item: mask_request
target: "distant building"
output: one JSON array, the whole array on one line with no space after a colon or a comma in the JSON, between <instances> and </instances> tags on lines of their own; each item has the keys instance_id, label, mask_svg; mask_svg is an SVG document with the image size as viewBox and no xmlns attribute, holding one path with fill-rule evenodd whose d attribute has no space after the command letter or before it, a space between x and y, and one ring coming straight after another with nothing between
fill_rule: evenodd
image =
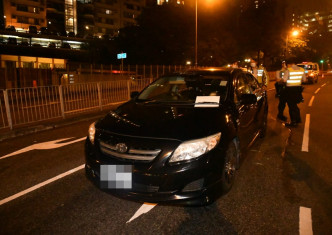
<instances>
[{"instance_id":1,"label":"distant building","mask_svg":"<svg viewBox=\"0 0 332 235\"><path fill-rule=\"evenodd\" d=\"M40 29L40 27L46 27L46 0L37 0L33 1L29 0L3 0L3 15L5 27L11 26L15 27L17 31L28 31L29 26L36 26L37 29Z\"/></svg>"},{"instance_id":2,"label":"distant building","mask_svg":"<svg viewBox=\"0 0 332 235\"><path fill-rule=\"evenodd\" d=\"M310 35L315 35L315 34L319 35L323 33L332 33L332 11L328 12L325 12L321 11L319 12L307 12L301 15L297 18L297 26L303 31Z\"/></svg>"},{"instance_id":3,"label":"distant building","mask_svg":"<svg viewBox=\"0 0 332 235\"><path fill-rule=\"evenodd\" d=\"M111 37L116 36L121 28L132 25L136 25L136 19L146 5L146 0L4 0L0 9L0 15L3 10L3 19L0 23L3 28L14 26L17 32L25 32L29 30L29 26L35 26L38 31L47 27L48 33L59 34L63 36L70 33L74 35L78 34L82 36L91 35L89 36L101 37L104 35Z\"/></svg>"},{"instance_id":4,"label":"distant building","mask_svg":"<svg viewBox=\"0 0 332 235\"><path fill-rule=\"evenodd\" d=\"M267 2L269 0L239 0L240 10L241 13L244 12L249 9L257 9Z\"/></svg>"},{"instance_id":5,"label":"distant building","mask_svg":"<svg viewBox=\"0 0 332 235\"><path fill-rule=\"evenodd\" d=\"M157 4L157 5L168 4L168 3L173 4L179 4L184 5L185 1L186 0L155 0Z\"/></svg>"}]
</instances>

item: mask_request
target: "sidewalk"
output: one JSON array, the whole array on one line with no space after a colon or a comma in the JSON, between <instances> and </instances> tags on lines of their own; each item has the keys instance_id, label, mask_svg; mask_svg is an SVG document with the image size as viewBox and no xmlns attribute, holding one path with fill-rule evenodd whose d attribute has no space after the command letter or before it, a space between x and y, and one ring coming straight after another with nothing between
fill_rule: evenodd
<instances>
[{"instance_id":1,"label":"sidewalk","mask_svg":"<svg viewBox=\"0 0 332 235\"><path fill-rule=\"evenodd\" d=\"M101 118L107 114L111 109L107 109L109 110L105 110L91 113L82 114L78 116L75 116L64 119L61 118L57 119L49 120L43 122L33 123L27 124L21 127L10 130L9 128L3 129L0 130L0 142L9 139L29 134L57 128L64 126L67 126L75 123L92 120L90 121L92 122L100 118Z\"/></svg>"}]
</instances>

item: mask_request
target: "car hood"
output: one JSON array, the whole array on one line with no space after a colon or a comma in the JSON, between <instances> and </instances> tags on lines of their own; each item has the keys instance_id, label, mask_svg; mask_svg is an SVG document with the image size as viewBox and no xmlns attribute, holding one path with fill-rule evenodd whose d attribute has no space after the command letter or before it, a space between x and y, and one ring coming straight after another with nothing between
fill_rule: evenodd
<instances>
[{"instance_id":1,"label":"car hood","mask_svg":"<svg viewBox=\"0 0 332 235\"><path fill-rule=\"evenodd\" d=\"M109 113L102 119L97 122L96 128L105 131L125 135L158 138L178 139L183 141L191 139L200 138L220 132L225 125L225 112L223 106L218 107L198 108L194 108L193 105L173 105L169 104L165 105L137 103L133 101L129 101L116 110Z\"/></svg>"}]
</instances>

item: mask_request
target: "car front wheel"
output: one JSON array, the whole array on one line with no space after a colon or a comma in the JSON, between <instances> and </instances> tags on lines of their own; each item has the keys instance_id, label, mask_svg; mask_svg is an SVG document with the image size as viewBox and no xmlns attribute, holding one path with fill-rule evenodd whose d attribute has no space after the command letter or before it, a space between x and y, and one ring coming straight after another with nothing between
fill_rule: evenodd
<instances>
[{"instance_id":1,"label":"car front wheel","mask_svg":"<svg viewBox=\"0 0 332 235\"><path fill-rule=\"evenodd\" d=\"M227 149L226 153L225 160L222 173L222 189L223 193L224 193L228 192L231 188L235 180L237 164L238 160L239 153L236 144L236 140L232 140Z\"/></svg>"}]
</instances>

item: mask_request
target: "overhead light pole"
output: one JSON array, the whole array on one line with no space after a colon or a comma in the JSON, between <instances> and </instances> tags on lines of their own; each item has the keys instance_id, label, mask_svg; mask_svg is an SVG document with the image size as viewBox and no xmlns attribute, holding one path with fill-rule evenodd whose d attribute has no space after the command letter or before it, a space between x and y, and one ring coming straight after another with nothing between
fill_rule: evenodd
<instances>
[{"instance_id":1,"label":"overhead light pole","mask_svg":"<svg viewBox=\"0 0 332 235\"><path fill-rule=\"evenodd\" d=\"M198 0L196 0L195 7L195 68L197 68L198 64L198 50L197 46L198 48L197 42L198 44Z\"/></svg>"}]
</instances>

